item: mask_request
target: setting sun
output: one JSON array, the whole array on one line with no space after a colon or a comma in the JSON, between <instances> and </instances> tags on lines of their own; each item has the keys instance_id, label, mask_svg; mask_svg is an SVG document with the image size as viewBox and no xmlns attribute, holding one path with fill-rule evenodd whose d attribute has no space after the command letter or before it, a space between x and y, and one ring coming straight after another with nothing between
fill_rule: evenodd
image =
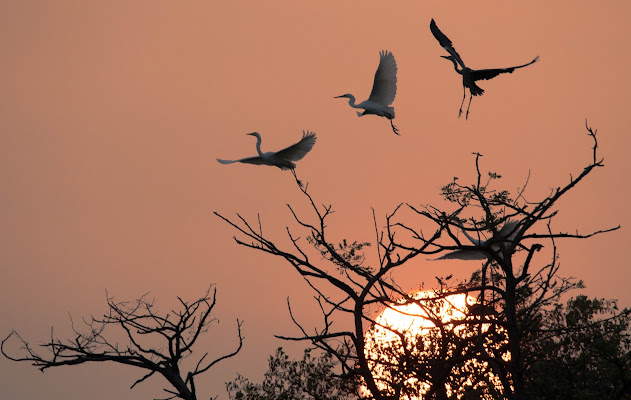
<instances>
[{"instance_id":1,"label":"setting sun","mask_svg":"<svg viewBox=\"0 0 631 400\"><path fill-rule=\"evenodd\" d=\"M365 336L366 340L366 353L379 388L395 394L397 390L401 399L415 400L422 399L425 393L443 390L450 396L455 392L457 397L461 397L460 392L476 390L482 398L491 396L501 389L501 384L486 362L477 360L471 356L482 345L484 351L499 350L503 340L497 338L497 332L503 337L502 329L492 329L489 323L472 323L479 317L474 315L476 299L466 294L449 295L444 298L437 298L433 291L421 291L413 295L414 302L401 300L401 304L383 310ZM448 381L440 382L440 387L431 387L439 383L429 380L430 372L438 368L449 368L455 378ZM483 380L470 378L475 374L484 376ZM454 346L454 337L459 344ZM493 335L486 334L493 330ZM459 361L459 356L465 359Z\"/></svg>"}]
</instances>

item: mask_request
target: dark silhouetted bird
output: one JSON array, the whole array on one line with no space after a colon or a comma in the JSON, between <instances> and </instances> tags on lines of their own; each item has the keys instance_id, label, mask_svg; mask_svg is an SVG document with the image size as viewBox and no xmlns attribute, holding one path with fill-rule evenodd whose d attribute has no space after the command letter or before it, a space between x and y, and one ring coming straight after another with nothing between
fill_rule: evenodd
<instances>
[{"instance_id":1,"label":"dark silhouetted bird","mask_svg":"<svg viewBox=\"0 0 631 400\"><path fill-rule=\"evenodd\" d=\"M507 248L515 238L517 234L518 221L508 219L495 236L487 240L482 240L474 238L463 228L462 231L475 247L473 248L455 250L435 259L436 260L454 259L467 260L481 260L491 258L491 252L496 254L501 258L503 257L500 243Z\"/></svg>"},{"instance_id":2,"label":"dark silhouetted bird","mask_svg":"<svg viewBox=\"0 0 631 400\"><path fill-rule=\"evenodd\" d=\"M437 26L432 18L430 25L430 30L439 43L450 55L441 57L451 61L454 65L456 72L462 76L463 84L463 97L458 116L460 118L464 101L466 97L466 89L470 89L470 98L466 113L466 119L468 119L470 104L473 96L481 96L485 91L477 85L475 81L491 79L503 73L511 73L516 69L525 67L539 61L539 56L537 56L530 62L522 65L505 68L489 69L475 70L467 67L453 46L451 41L447 36L443 34Z\"/></svg>"}]
</instances>

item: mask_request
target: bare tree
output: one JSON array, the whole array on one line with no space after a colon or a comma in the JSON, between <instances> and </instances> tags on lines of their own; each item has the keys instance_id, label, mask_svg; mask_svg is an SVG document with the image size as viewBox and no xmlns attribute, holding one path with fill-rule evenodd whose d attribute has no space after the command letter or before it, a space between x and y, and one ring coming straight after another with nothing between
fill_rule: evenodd
<instances>
[{"instance_id":1,"label":"bare tree","mask_svg":"<svg viewBox=\"0 0 631 400\"><path fill-rule=\"evenodd\" d=\"M84 319L81 329L72 324L74 337L67 339L55 338L52 328L49 342L40 345L44 350L40 352L14 330L2 341L1 348L2 354L10 360L30 362L42 371L52 367L83 364L89 362L113 362L138 367L147 373L132 384L132 388L156 374L162 375L172 387L163 389L168 395L167 399L179 398L189 400L197 400L195 379L221 361L236 355L242 347L241 321L237 320L237 330L238 344L235 350L213 360L207 359L208 353L202 354L191 371L185 372L180 370L182 361L193 352L193 347L203 333L207 332L211 324L218 321L210 316L216 303L216 288L212 285L202 297L192 302L188 302L178 297L179 307L166 314L160 314L147 294L134 301L118 301L107 295L108 313L101 318ZM13 339L20 343L19 355L9 355L5 347ZM123 342L116 340L117 335L127 339Z\"/></svg>"},{"instance_id":2,"label":"bare tree","mask_svg":"<svg viewBox=\"0 0 631 400\"><path fill-rule=\"evenodd\" d=\"M330 238L328 220L333 211L330 205L318 205L305 186L298 186L309 204L312 216L300 215L287 205L299 229L286 227L288 242L283 246L264 235L259 218L258 228L238 213L235 220L214 212L238 232L235 241L240 245L283 258L302 276L314 292L322 313L322 324L313 331L299 323L289 305L290 314L301 333L295 337L278 336L288 340L305 340L330 353L340 361L342 376L356 377L375 399L397 399L404 395L418 395L421 386L425 387L425 398L449 398L457 394L444 388L457 367L466 372L466 362L474 360L499 379L498 387L491 391L511 400L527 398L524 388L525 365L521 355L520 345L530 335L540 310L554 301L563 293L582 283L560 277L556 241L563 238L580 239L615 230L620 226L583 233L555 232L551 222L557 214L556 204L597 168L604 165L597 152L598 144L596 131L585 125L593 143L590 160L579 174L541 199L534 201L526 199L527 181L514 195L493 186L501 176L494 172L483 173L480 168L481 153L474 153L476 177L474 184L463 185L455 178L441 189L447 206L400 204L386 218L381 229L374 215L377 253L377 259L368 263L362 249L371 243L343 240L339 243ZM461 293L476 296L478 304L469 310L472 317L446 323L436 316L433 321L446 340L436 354L441 355L430 362L412 351L412 346L402 346L400 352L386 360L375 355L376 349L366 350L366 330L379 324L371 315L375 308L414 303L426 310L431 310L436 302ZM432 298L419 299L405 292L391 276L397 269L419 256L436 257L450 252L474 253L483 260L479 269L473 271L472 280L450 283L448 278L442 279ZM476 334L455 347L456 338L448 332L455 324L468 326ZM499 347L483 345L501 330L506 342ZM386 381L375 375L385 365L392 373ZM400 337L401 344L406 342L406 333L380 324ZM459 231L464 231L472 240L472 245L460 240ZM546 250L537 256L545 245Z\"/></svg>"}]
</instances>

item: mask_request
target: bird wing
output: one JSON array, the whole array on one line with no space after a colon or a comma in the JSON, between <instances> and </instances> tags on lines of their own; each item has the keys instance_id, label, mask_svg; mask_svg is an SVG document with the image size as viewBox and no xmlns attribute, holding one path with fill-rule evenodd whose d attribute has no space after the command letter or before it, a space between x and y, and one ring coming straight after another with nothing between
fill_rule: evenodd
<instances>
[{"instance_id":1,"label":"bird wing","mask_svg":"<svg viewBox=\"0 0 631 400\"><path fill-rule=\"evenodd\" d=\"M380 62L375 75L372 91L368 100L384 105L382 106L389 106L394 100L397 88L396 83L397 85L397 67L395 59L393 55L390 51L385 50L380 52Z\"/></svg>"},{"instance_id":2,"label":"bird wing","mask_svg":"<svg viewBox=\"0 0 631 400\"><path fill-rule=\"evenodd\" d=\"M263 165L267 164L262 158L258 156L253 156L255 157L250 157L237 160L229 160L217 159L218 162L222 164L229 164L237 162L259 165Z\"/></svg>"},{"instance_id":3,"label":"bird wing","mask_svg":"<svg viewBox=\"0 0 631 400\"><path fill-rule=\"evenodd\" d=\"M481 80L486 80L491 79L502 73L512 73L516 69L524 67L533 64L539 60L539 55L530 62L522 65L506 68L490 69L474 70L471 72L471 76L474 81Z\"/></svg>"},{"instance_id":4,"label":"bird wing","mask_svg":"<svg viewBox=\"0 0 631 400\"><path fill-rule=\"evenodd\" d=\"M435 259L436 260L456 259L463 260L481 260L489 258L486 254L481 251L472 249L461 249L463 250L458 250L450 252L440 257Z\"/></svg>"},{"instance_id":5,"label":"bird wing","mask_svg":"<svg viewBox=\"0 0 631 400\"><path fill-rule=\"evenodd\" d=\"M275 155L284 159L292 161L297 161L303 158L313 147L316 141L316 134L313 132L303 131L303 136L301 140L295 144L277 152Z\"/></svg>"},{"instance_id":6,"label":"bird wing","mask_svg":"<svg viewBox=\"0 0 631 400\"><path fill-rule=\"evenodd\" d=\"M442 47L454 57L459 64L460 64L462 68L467 68L459 55L453 46L451 41L437 26L433 18L430 23L430 29L432 33Z\"/></svg>"},{"instance_id":7,"label":"bird wing","mask_svg":"<svg viewBox=\"0 0 631 400\"><path fill-rule=\"evenodd\" d=\"M517 229L518 221L508 219L502 227L498 232L498 236L501 240L506 241L512 241L517 234Z\"/></svg>"}]
</instances>

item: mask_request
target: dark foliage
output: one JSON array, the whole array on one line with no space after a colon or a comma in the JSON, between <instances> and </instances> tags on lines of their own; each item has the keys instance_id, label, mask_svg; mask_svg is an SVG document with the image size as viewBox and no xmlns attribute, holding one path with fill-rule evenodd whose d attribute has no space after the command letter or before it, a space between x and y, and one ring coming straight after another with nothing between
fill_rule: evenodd
<instances>
[{"instance_id":1,"label":"dark foliage","mask_svg":"<svg viewBox=\"0 0 631 400\"><path fill-rule=\"evenodd\" d=\"M247 378L240 375L233 381L226 384L231 399L236 400L343 400L358 399L353 382L335 375L334 370L337 363L330 354L326 353L315 355L312 349L306 349L301 360L291 360L281 347L276 352L269 360L269 368L265 375L262 383L258 384L250 382Z\"/></svg>"},{"instance_id":2,"label":"dark foliage","mask_svg":"<svg viewBox=\"0 0 631 400\"><path fill-rule=\"evenodd\" d=\"M533 333L524 343L524 351L525 361L528 366L526 375L528 391L534 399L575 399L579 400L604 399L631 399L631 309L618 310L616 301L595 298L591 300L583 295L568 300L566 306L559 304L542 316L539 331Z\"/></svg>"}]
</instances>

